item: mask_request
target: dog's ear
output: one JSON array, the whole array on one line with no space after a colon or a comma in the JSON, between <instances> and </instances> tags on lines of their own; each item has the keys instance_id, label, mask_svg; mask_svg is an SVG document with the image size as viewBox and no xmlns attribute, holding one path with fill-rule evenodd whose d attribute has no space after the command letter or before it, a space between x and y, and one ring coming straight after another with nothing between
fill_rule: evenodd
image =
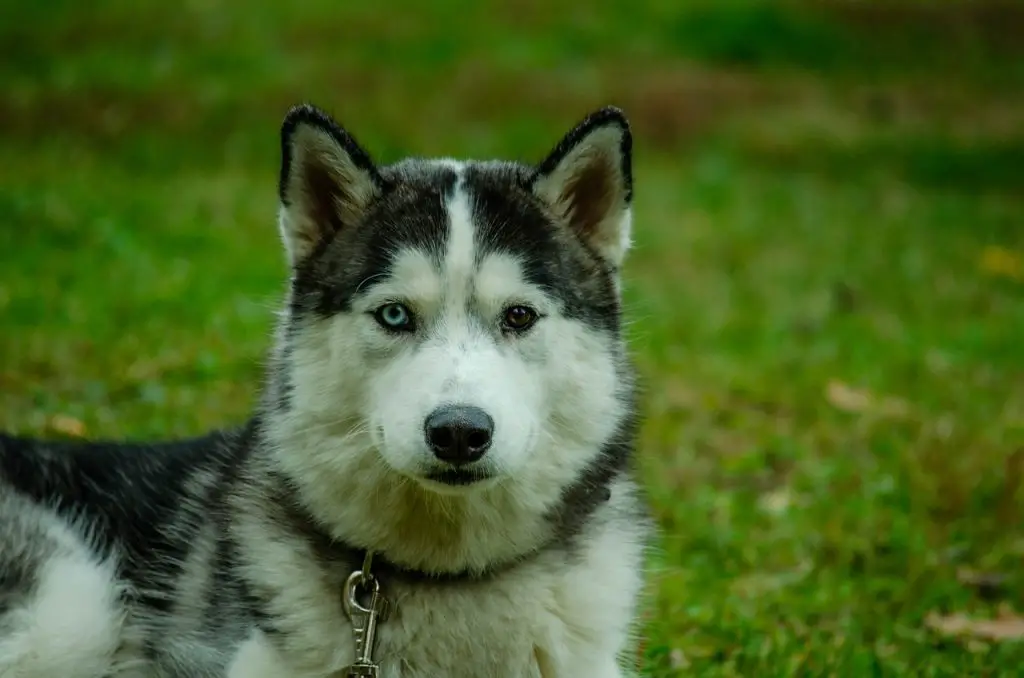
<instances>
[{"instance_id":1,"label":"dog's ear","mask_svg":"<svg viewBox=\"0 0 1024 678\"><path fill-rule=\"evenodd\" d=\"M294 266L310 254L317 245L341 229L351 227L361 220L373 200L381 194L384 184L371 158L357 143L354 138L325 113L307 104L290 109L281 127L282 161L279 185L280 210L279 227L290 262Z\"/></svg>"},{"instance_id":2,"label":"dog's ear","mask_svg":"<svg viewBox=\"0 0 1024 678\"><path fill-rule=\"evenodd\" d=\"M632 189L632 169L631 165L632 139L628 121L618 108L607 107L591 114L570 131L539 166L532 180L532 189L577 235L615 269L621 265L630 244Z\"/></svg>"}]
</instances>

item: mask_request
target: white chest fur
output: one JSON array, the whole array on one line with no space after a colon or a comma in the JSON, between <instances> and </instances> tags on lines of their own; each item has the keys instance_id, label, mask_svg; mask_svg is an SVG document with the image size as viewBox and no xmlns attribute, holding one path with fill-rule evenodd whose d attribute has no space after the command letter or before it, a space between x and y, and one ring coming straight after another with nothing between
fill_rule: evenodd
<instances>
[{"instance_id":1,"label":"white chest fur","mask_svg":"<svg viewBox=\"0 0 1024 678\"><path fill-rule=\"evenodd\" d=\"M612 678L625 675L618 666L617 657L628 645L642 580L643 534L637 526L608 521L588 536L571 556L555 551L488 581L451 584L405 584L385 590L395 609L378 628L375 657L380 663L380 678ZM345 675L338 672L353 661L354 645L350 623L343 613L339 588L327 594L321 577L294 571L287 599L277 603L283 633L272 638L257 632L240 647L228 673L229 678L323 678Z\"/></svg>"}]
</instances>

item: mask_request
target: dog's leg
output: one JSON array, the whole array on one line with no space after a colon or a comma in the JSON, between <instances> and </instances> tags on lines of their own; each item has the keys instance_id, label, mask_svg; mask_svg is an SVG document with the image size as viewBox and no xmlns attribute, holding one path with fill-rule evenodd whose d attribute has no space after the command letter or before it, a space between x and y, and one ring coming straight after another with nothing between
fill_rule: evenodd
<instances>
[{"instance_id":1,"label":"dog's leg","mask_svg":"<svg viewBox=\"0 0 1024 678\"><path fill-rule=\"evenodd\" d=\"M119 645L123 616L112 566L96 563L79 557L58 557L45 563L39 573L39 580L35 591L0 617L0 678L101 678L109 674L112 661Z\"/></svg>"},{"instance_id":2,"label":"dog's leg","mask_svg":"<svg viewBox=\"0 0 1024 678\"><path fill-rule=\"evenodd\" d=\"M53 513L0 484L0 678L102 678L110 675L115 661L127 660L121 647L125 613L120 597L122 590L113 560L100 557L79 531Z\"/></svg>"}]
</instances>

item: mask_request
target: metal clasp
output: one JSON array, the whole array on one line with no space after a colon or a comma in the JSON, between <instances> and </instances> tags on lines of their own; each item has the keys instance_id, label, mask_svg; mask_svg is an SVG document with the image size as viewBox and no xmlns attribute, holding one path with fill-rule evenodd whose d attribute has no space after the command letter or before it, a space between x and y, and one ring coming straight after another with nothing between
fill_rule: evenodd
<instances>
[{"instance_id":1,"label":"metal clasp","mask_svg":"<svg viewBox=\"0 0 1024 678\"><path fill-rule=\"evenodd\" d=\"M380 665L373 660L376 630L378 622L386 618L387 610L387 602L380 591L380 583L371 571L372 553L368 552L361 569L355 571L347 578L343 598L343 606L345 613L352 623L353 635L355 643L355 659L343 674L348 678L378 678ZM364 607L359 598L360 591L369 594L368 604Z\"/></svg>"}]
</instances>

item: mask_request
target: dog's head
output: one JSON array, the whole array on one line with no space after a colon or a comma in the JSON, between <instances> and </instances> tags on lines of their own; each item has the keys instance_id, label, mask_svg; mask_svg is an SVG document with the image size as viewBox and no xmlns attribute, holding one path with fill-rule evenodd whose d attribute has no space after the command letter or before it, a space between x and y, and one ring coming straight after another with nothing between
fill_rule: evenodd
<instances>
[{"instance_id":1,"label":"dog's head","mask_svg":"<svg viewBox=\"0 0 1024 678\"><path fill-rule=\"evenodd\" d=\"M579 123L536 167L517 163L411 159L378 167L350 135L319 110L305 106L291 110L283 125L279 223L292 275L282 341L282 404L292 431L317 437L309 458L293 460L325 478L379 469L397 473L429 492L448 494L472 493L506 483L549 488L552 499L591 464L625 418L630 387L621 346L619 271L631 237L631 135L626 119L617 109L604 108Z\"/></svg>"}]
</instances>

